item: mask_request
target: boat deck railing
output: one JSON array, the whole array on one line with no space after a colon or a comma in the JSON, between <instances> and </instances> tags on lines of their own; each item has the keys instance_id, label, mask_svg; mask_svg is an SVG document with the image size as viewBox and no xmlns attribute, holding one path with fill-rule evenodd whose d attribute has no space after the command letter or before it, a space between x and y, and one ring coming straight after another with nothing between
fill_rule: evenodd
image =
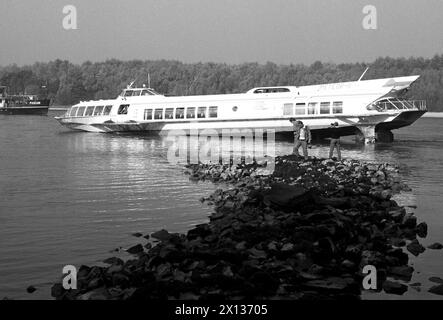
<instances>
[{"instance_id":1,"label":"boat deck railing","mask_svg":"<svg viewBox=\"0 0 443 320\"><path fill-rule=\"evenodd\" d=\"M380 101L375 104L376 109L381 112L386 111L398 110L399 111L407 111L405 110L411 111L415 110L420 111L427 111L427 107L426 102L425 100L411 100L389 99L385 99L387 100Z\"/></svg>"}]
</instances>

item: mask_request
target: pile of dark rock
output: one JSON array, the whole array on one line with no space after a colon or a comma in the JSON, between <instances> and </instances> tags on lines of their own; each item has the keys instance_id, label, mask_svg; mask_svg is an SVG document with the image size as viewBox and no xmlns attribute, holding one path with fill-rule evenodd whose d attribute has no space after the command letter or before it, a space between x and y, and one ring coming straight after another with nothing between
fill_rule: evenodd
<instances>
[{"instance_id":1,"label":"pile of dark rock","mask_svg":"<svg viewBox=\"0 0 443 320\"><path fill-rule=\"evenodd\" d=\"M290 156L276 158L273 173L261 174L267 164L256 164L229 166L218 164L189 165L186 170L192 180L208 180L227 183L225 189L219 189L203 200L215 207L208 223L198 225L184 234L171 234L164 229L146 237L148 243L127 249L134 257L126 261L113 257L104 261L108 266L81 267L78 272L78 289L66 291L59 282L52 287L52 295L58 299L315 299L358 299L362 293L363 266L372 265L377 269L377 290L397 294L403 294L408 288L414 269L408 265L408 252L419 256L425 249L417 239L426 236L427 226L424 222L417 224L417 218L391 199L392 194L408 188L400 180L398 169L388 164L370 164L352 160L338 162L315 159L304 162Z\"/></svg>"}]
</instances>

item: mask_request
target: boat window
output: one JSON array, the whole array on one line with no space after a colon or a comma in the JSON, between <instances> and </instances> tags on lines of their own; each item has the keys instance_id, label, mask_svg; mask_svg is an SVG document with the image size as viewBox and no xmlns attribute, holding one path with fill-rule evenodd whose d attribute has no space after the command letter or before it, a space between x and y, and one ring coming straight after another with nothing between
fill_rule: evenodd
<instances>
[{"instance_id":1,"label":"boat window","mask_svg":"<svg viewBox=\"0 0 443 320\"><path fill-rule=\"evenodd\" d=\"M140 96L141 92L141 90L134 90L132 94L132 96Z\"/></svg>"},{"instance_id":2,"label":"boat window","mask_svg":"<svg viewBox=\"0 0 443 320\"><path fill-rule=\"evenodd\" d=\"M296 103L295 110L295 115L305 115L306 113L306 104L304 103Z\"/></svg>"},{"instance_id":3,"label":"boat window","mask_svg":"<svg viewBox=\"0 0 443 320\"><path fill-rule=\"evenodd\" d=\"M120 105L117 113L120 115L124 115L128 114L128 110L129 106L128 104L123 104L125 105Z\"/></svg>"},{"instance_id":4,"label":"boat window","mask_svg":"<svg viewBox=\"0 0 443 320\"><path fill-rule=\"evenodd\" d=\"M144 120L152 120L152 109L145 109L144 112Z\"/></svg>"},{"instance_id":5,"label":"boat window","mask_svg":"<svg viewBox=\"0 0 443 320\"><path fill-rule=\"evenodd\" d=\"M330 102L321 102L320 105L320 114L330 114Z\"/></svg>"},{"instance_id":6,"label":"boat window","mask_svg":"<svg viewBox=\"0 0 443 320\"><path fill-rule=\"evenodd\" d=\"M70 111L70 114L68 114L72 117L73 117L75 116L78 109L78 107L72 107Z\"/></svg>"},{"instance_id":7,"label":"boat window","mask_svg":"<svg viewBox=\"0 0 443 320\"><path fill-rule=\"evenodd\" d=\"M141 95L144 96L152 95L153 94L148 91L149 90L144 89L143 91L142 89Z\"/></svg>"},{"instance_id":8,"label":"boat window","mask_svg":"<svg viewBox=\"0 0 443 320\"><path fill-rule=\"evenodd\" d=\"M198 113L197 117L200 118L205 118L206 116L206 109L208 108L204 107L198 107Z\"/></svg>"},{"instance_id":9,"label":"boat window","mask_svg":"<svg viewBox=\"0 0 443 320\"><path fill-rule=\"evenodd\" d=\"M105 107L105 108L103 112L103 115L109 115L111 111L112 107L112 105L108 105L106 106Z\"/></svg>"},{"instance_id":10,"label":"boat window","mask_svg":"<svg viewBox=\"0 0 443 320\"><path fill-rule=\"evenodd\" d=\"M218 107L216 106L210 106L209 109L209 118L216 118L218 114Z\"/></svg>"},{"instance_id":11,"label":"boat window","mask_svg":"<svg viewBox=\"0 0 443 320\"><path fill-rule=\"evenodd\" d=\"M165 119L173 119L174 117L173 118L174 109L172 108L166 108L165 113Z\"/></svg>"},{"instance_id":12,"label":"boat window","mask_svg":"<svg viewBox=\"0 0 443 320\"><path fill-rule=\"evenodd\" d=\"M310 102L308 105L308 115L316 114L317 113L316 108L317 110L317 102Z\"/></svg>"},{"instance_id":13,"label":"boat window","mask_svg":"<svg viewBox=\"0 0 443 320\"><path fill-rule=\"evenodd\" d=\"M152 95L159 95L159 93L157 93L154 89L150 88L148 90L151 94Z\"/></svg>"},{"instance_id":14,"label":"boat window","mask_svg":"<svg viewBox=\"0 0 443 320\"><path fill-rule=\"evenodd\" d=\"M195 107L188 107L187 109L186 118L195 118Z\"/></svg>"},{"instance_id":15,"label":"boat window","mask_svg":"<svg viewBox=\"0 0 443 320\"><path fill-rule=\"evenodd\" d=\"M78 109L76 116L78 117L82 117L86 108L87 107L82 106L81 105Z\"/></svg>"},{"instance_id":16,"label":"boat window","mask_svg":"<svg viewBox=\"0 0 443 320\"><path fill-rule=\"evenodd\" d=\"M163 109L155 109L154 118L155 119L163 119Z\"/></svg>"},{"instance_id":17,"label":"boat window","mask_svg":"<svg viewBox=\"0 0 443 320\"><path fill-rule=\"evenodd\" d=\"M177 108L176 111L176 119L183 119L185 115L185 108Z\"/></svg>"},{"instance_id":18,"label":"boat window","mask_svg":"<svg viewBox=\"0 0 443 320\"><path fill-rule=\"evenodd\" d=\"M124 96L127 97L132 96L133 92L133 90L126 90Z\"/></svg>"},{"instance_id":19,"label":"boat window","mask_svg":"<svg viewBox=\"0 0 443 320\"><path fill-rule=\"evenodd\" d=\"M93 113L95 107L93 106L88 106L86 109L85 116L91 116Z\"/></svg>"},{"instance_id":20,"label":"boat window","mask_svg":"<svg viewBox=\"0 0 443 320\"><path fill-rule=\"evenodd\" d=\"M289 116L293 115L293 104L291 103L286 103L285 105L284 103L283 110L283 115L285 116Z\"/></svg>"},{"instance_id":21,"label":"boat window","mask_svg":"<svg viewBox=\"0 0 443 320\"><path fill-rule=\"evenodd\" d=\"M101 114L103 110L104 106L96 106L93 113L94 116L98 116L101 115Z\"/></svg>"},{"instance_id":22,"label":"boat window","mask_svg":"<svg viewBox=\"0 0 443 320\"><path fill-rule=\"evenodd\" d=\"M333 114L339 114L343 113L343 102L341 101L336 101L334 102L333 103Z\"/></svg>"}]
</instances>

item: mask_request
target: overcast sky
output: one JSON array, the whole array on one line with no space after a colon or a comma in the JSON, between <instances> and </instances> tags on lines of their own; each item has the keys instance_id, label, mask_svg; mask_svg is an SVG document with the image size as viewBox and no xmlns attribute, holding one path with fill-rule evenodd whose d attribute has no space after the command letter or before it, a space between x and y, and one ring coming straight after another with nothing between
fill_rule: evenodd
<instances>
[{"instance_id":1,"label":"overcast sky","mask_svg":"<svg viewBox=\"0 0 443 320\"><path fill-rule=\"evenodd\" d=\"M318 60L326 62L369 62L380 56L404 57L415 56L431 57L443 53L443 0L185 0L15 0L1 0L0 17L0 65L15 63L20 65L60 58L79 63L86 61L102 61L109 58L128 59L173 59L185 62L218 62L235 63L248 62L303 63L308 64ZM71 4L77 8L78 30L67 30L63 28L63 7ZM361 24L365 15L361 10L367 5L374 5L377 10L377 30L365 30Z\"/></svg>"}]
</instances>

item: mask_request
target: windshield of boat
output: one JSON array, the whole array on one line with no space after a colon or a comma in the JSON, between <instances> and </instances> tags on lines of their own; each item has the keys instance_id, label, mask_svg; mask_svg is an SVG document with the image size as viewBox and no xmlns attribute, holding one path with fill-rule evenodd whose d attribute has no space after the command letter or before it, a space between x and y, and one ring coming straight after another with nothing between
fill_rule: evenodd
<instances>
[{"instance_id":1,"label":"windshield of boat","mask_svg":"<svg viewBox=\"0 0 443 320\"><path fill-rule=\"evenodd\" d=\"M154 89L150 88L145 88L141 89L124 89L120 95L120 96L125 97L137 96L141 96L160 95Z\"/></svg>"}]
</instances>

